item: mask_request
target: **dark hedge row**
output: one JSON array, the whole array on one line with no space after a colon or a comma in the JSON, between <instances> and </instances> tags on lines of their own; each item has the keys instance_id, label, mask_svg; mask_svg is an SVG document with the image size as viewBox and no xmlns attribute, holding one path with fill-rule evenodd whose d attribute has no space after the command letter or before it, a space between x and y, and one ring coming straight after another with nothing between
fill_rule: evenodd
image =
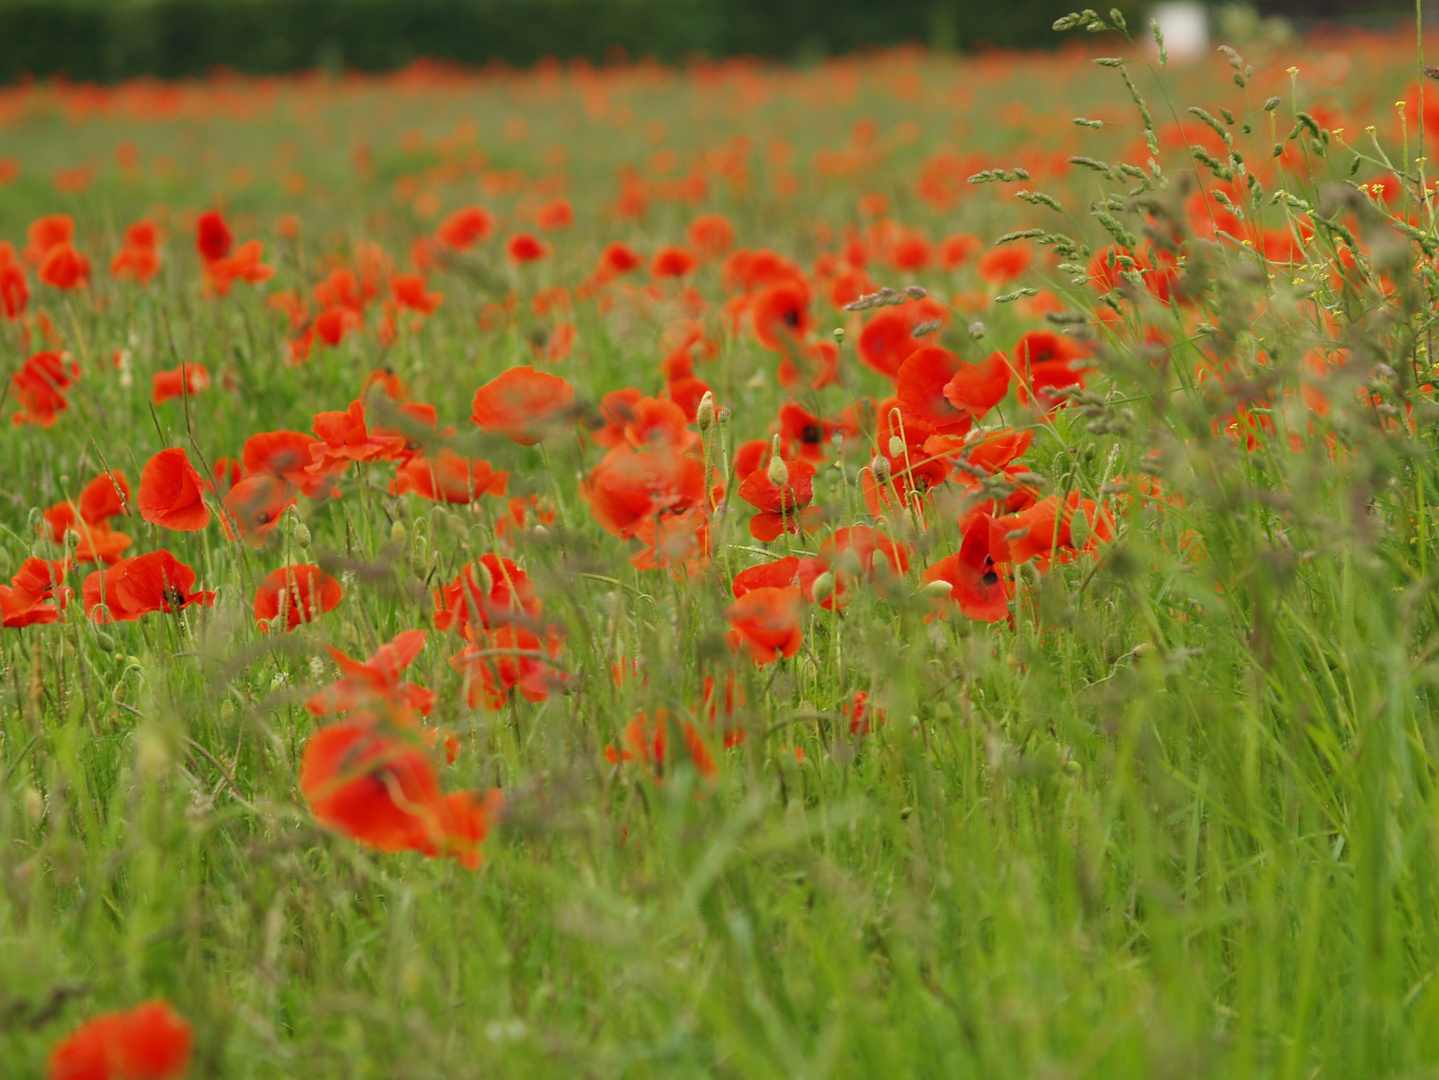
<instances>
[{"instance_id":1,"label":"dark hedge row","mask_svg":"<svg viewBox=\"0 0 1439 1080\"><path fill-rule=\"evenodd\" d=\"M523 66L547 56L605 58L618 46L629 56L675 61L691 55L748 55L791 60L917 40L939 48L1040 47L1056 43L1052 20L1069 10L1073 0L1007 0L1002 4L967 0L0 0L0 81L62 72L77 80L113 80L136 75L179 77L203 74L221 64L243 72L268 73L335 65L381 71L423 56L479 66L496 59Z\"/></svg>"}]
</instances>

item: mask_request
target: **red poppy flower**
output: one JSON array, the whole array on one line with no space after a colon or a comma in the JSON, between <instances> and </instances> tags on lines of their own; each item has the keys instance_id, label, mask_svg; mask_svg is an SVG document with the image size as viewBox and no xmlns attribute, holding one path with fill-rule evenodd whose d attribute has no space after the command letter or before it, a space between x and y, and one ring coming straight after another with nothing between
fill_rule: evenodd
<instances>
[{"instance_id":1,"label":"red poppy flower","mask_svg":"<svg viewBox=\"0 0 1439 1080\"><path fill-rule=\"evenodd\" d=\"M542 229L549 230L567 228L573 223L573 211L569 199L559 198L537 207L535 214L535 224Z\"/></svg>"},{"instance_id":2,"label":"red poppy flower","mask_svg":"<svg viewBox=\"0 0 1439 1080\"><path fill-rule=\"evenodd\" d=\"M87 521L71 502L64 502L52 506L44 512L43 520L53 543L63 544L68 531L74 530L80 539L73 556L77 562L104 562L110 564L117 562L132 542L130 537L112 529L106 520Z\"/></svg>"},{"instance_id":3,"label":"red poppy flower","mask_svg":"<svg viewBox=\"0 0 1439 1080\"><path fill-rule=\"evenodd\" d=\"M62 243L50 249L46 254L37 271L37 277L40 281L57 289L67 290L86 285L92 268L89 260L68 243Z\"/></svg>"},{"instance_id":4,"label":"red poppy flower","mask_svg":"<svg viewBox=\"0 0 1439 1080\"><path fill-rule=\"evenodd\" d=\"M755 335L761 344L774 351L785 352L798 347L813 327L809 311L810 289L802 279L789 278L769 286L755 296L751 310Z\"/></svg>"},{"instance_id":5,"label":"red poppy flower","mask_svg":"<svg viewBox=\"0 0 1439 1080\"><path fill-rule=\"evenodd\" d=\"M306 703L307 709L316 716L350 711L367 706L383 706L390 718L404 717L412 711L426 717L433 710L437 697L433 691L402 680L400 674L413 663L423 649L427 635L426 631L417 629L402 632L379 648L370 658L362 663L351 658L336 648L327 646L327 650L341 670L341 678L310 697Z\"/></svg>"},{"instance_id":6,"label":"red poppy flower","mask_svg":"<svg viewBox=\"0 0 1439 1080\"><path fill-rule=\"evenodd\" d=\"M657 709L652 726L645 711L640 711L626 726L621 749L608 745L605 750L606 759L612 764L635 762L657 782L663 781L668 765L669 729L672 722L677 723L687 755L702 778L709 781L718 775L718 767L702 735L692 722L672 721L668 709Z\"/></svg>"},{"instance_id":7,"label":"red poppy flower","mask_svg":"<svg viewBox=\"0 0 1439 1080\"><path fill-rule=\"evenodd\" d=\"M128 504L131 496L131 489L123 472L115 471L100 474L90 481L82 491L77 503L80 516L85 522L93 524L104 521L112 517L129 512Z\"/></svg>"},{"instance_id":8,"label":"red poppy flower","mask_svg":"<svg viewBox=\"0 0 1439 1080\"><path fill-rule=\"evenodd\" d=\"M261 633L270 633L270 623L284 611L285 619L283 629L287 632L295 630L300 624L309 622L330 611L338 605L344 594L339 582L318 567L310 564L293 564L274 571L261 582L254 597L253 613Z\"/></svg>"},{"instance_id":9,"label":"red poppy flower","mask_svg":"<svg viewBox=\"0 0 1439 1080\"><path fill-rule=\"evenodd\" d=\"M511 236L506 245L507 257L516 264L523 264L539 260L545 257L549 252L548 246L537 237L529 233L519 233Z\"/></svg>"},{"instance_id":10,"label":"red poppy flower","mask_svg":"<svg viewBox=\"0 0 1439 1080\"><path fill-rule=\"evenodd\" d=\"M18 628L38 624L49 624L58 621L60 611L67 605L72 592L62 584L68 567L64 561L51 561L32 557L24 560L8 586L0 586L0 622L7 628Z\"/></svg>"},{"instance_id":11,"label":"red poppy flower","mask_svg":"<svg viewBox=\"0 0 1439 1080\"><path fill-rule=\"evenodd\" d=\"M255 434L245 442L242 452L242 464L247 475L268 474L286 480L308 498L315 498L323 492L333 489L333 481L310 472L309 467L314 460L317 451L322 451L326 444L310 435L298 432L282 430Z\"/></svg>"},{"instance_id":12,"label":"red poppy flower","mask_svg":"<svg viewBox=\"0 0 1439 1080\"><path fill-rule=\"evenodd\" d=\"M48 1057L48 1080L170 1080L183 1076L188 1070L193 1047L192 1026L165 1001L156 999L129 1010L100 1014L92 1017L55 1046Z\"/></svg>"},{"instance_id":13,"label":"red poppy flower","mask_svg":"<svg viewBox=\"0 0 1439 1080\"><path fill-rule=\"evenodd\" d=\"M740 497L761 511L750 520L751 536L763 542L773 541L784 532L797 533L802 529L812 532L821 524L823 515L819 508L808 506L813 498L812 482L815 470L808 462L798 460L784 463L784 483L777 485L769 474L770 464L757 468L743 481L739 490Z\"/></svg>"},{"instance_id":14,"label":"red poppy flower","mask_svg":"<svg viewBox=\"0 0 1439 1080\"><path fill-rule=\"evenodd\" d=\"M158 252L153 247L134 247L126 245L111 259L110 270L112 277L118 280L130 279L141 285L148 284L159 272L161 264Z\"/></svg>"},{"instance_id":15,"label":"red poppy flower","mask_svg":"<svg viewBox=\"0 0 1439 1080\"><path fill-rule=\"evenodd\" d=\"M73 218L66 214L51 214L36 219L29 226L27 232L28 243L23 253L24 260L36 266L42 263L49 251L58 246L72 242L75 230Z\"/></svg>"},{"instance_id":16,"label":"red poppy flower","mask_svg":"<svg viewBox=\"0 0 1439 1080\"><path fill-rule=\"evenodd\" d=\"M993 519L990 524L989 549L994 561L1020 563L1033 559L1041 573L1047 572L1053 560L1065 563L1073 561L1081 552L1088 553L1114 538L1114 524L1110 513L1092 500L1083 499L1078 491L1070 493L1062 504L1058 496L1049 496L1019 513ZM1076 538L1076 525L1081 535Z\"/></svg>"},{"instance_id":17,"label":"red poppy flower","mask_svg":"<svg viewBox=\"0 0 1439 1080\"><path fill-rule=\"evenodd\" d=\"M821 418L792 400L781 407L778 417L781 444L787 454L793 454L812 464L818 464L824 461L828 454L827 446L839 425ZM737 475L745 476L758 465L757 457L752 464L748 456L754 451L749 449L744 457L737 451L735 461ZM746 472L738 471L742 465L749 467ZM768 457L762 453L758 457Z\"/></svg>"},{"instance_id":18,"label":"red poppy flower","mask_svg":"<svg viewBox=\"0 0 1439 1080\"><path fill-rule=\"evenodd\" d=\"M274 276L275 268L262 262L263 246L259 240L249 240L238 246L233 255L205 264L204 268L206 279L217 295L226 296L234 282L241 281L251 284L260 284Z\"/></svg>"},{"instance_id":19,"label":"red poppy flower","mask_svg":"<svg viewBox=\"0 0 1439 1080\"><path fill-rule=\"evenodd\" d=\"M732 247L735 236L733 226L724 215L717 213L707 213L696 217L691 223L687 232L687 239L692 247L708 257L716 258L722 255Z\"/></svg>"},{"instance_id":20,"label":"red poppy flower","mask_svg":"<svg viewBox=\"0 0 1439 1080\"><path fill-rule=\"evenodd\" d=\"M7 242L0 241L0 315L10 320L17 320L24 313L28 304L29 290L27 279L23 266L15 259L14 248Z\"/></svg>"},{"instance_id":21,"label":"red poppy flower","mask_svg":"<svg viewBox=\"0 0 1439 1080\"><path fill-rule=\"evenodd\" d=\"M214 591L192 591L197 575L193 569L180 561L168 550L162 550L123 560L106 569L92 572L82 584L82 601L86 616L97 622L133 621L147 614L158 612L171 613L196 605L211 607L215 598ZM96 610L102 602L108 611Z\"/></svg>"},{"instance_id":22,"label":"red poppy flower","mask_svg":"<svg viewBox=\"0 0 1439 1080\"><path fill-rule=\"evenodd\" d=\"M1015 347L1013 365L1022 379L1017 392L1021 404L1028 404L1032 395L1037 405L1049 412L1066 403L1056 391L1069 387L1084 386L1085 373L1072 365L1086 356L1086 351L1077 341L1049 331L1030 331L1021 336Z\"/></svg>"},{"instance_id":23,"label":"red poppy flower","mask_svg":"<svg viewBox=\"0 0 1439 1080\"><path fill-rule=\"evenodd\" d=\"M868 734L874 726L884 723L886 716L886 711L882 705L870 702L868 694L862 690L856 692L852 700L842 705L841 712L849 721L850 733L854 735Z\"/></svg>"},{"instance_id":24,"label":"red poppy flower","mask_svg":"<svg viewBox=\"0 0 1439 1080\"><path fill-rule=\"evenodd\" d=\"M598 445L610 449L625 446L635 449L651 449L670 448L680 451L688 450L699 441L699 434L689 428L689 419L682 408L673 401L642 396L639 390L625 389L609 393L600 401L599 412L606 425L592 432L592 437Z\"/></svg>"},{"instance_id":25,"label":"red poppy flower","mask_svg":"<svg viewBox=\"0 0 1439 1080\"><path fill-rule=\"evenodd\" d=\"M802 560L794 555L750 567L736 574L731 585L732 594L738 598L758 588L787 588L797 583Z\"/></svg>"},{"instance_id":26,"label":"red poppy flower","mask_svg":"<svg viewBox=\"0 0 1439 1080\"><path fill-rule=\"evenodd\" d=\"M788 658L796 655L802 640L800 621L802 598L798 586L784 588L762 587L748 591L726 610L725 614L732 627L726 634L732 649L745 651L755 663L762 665L774 662L781 656Z\"/></svg>"},{"instance_id":27,"label":"red poppy flower","mask_svg":"<svg viewBox=\"0 0 1439 1080\"><path fill-rule=\"evenodd\" d=\"M561 426L573 410L574 388L563 378L525 366L511 368L478 389L473 399L471 420L484 431L503 434L521 445L534 445Z\"/></svg>"},{"instance_id":28,"label":"red poppy flower","mask_svg":"<svg viewBox=\"0 0 1439 1080\"><path fill-rule=\"evenodd\" d=\"M297 504L294 487L282 478L266 473L256 473L233 484L221 501L226 513L221 515L221 524L227 539L236 539L235 532L251 546L259 547L279 523L287 509Z\"/></svg>"},{"instance_id":29,"label":"red poppy flower","mask_svg":"<svg viewBox=\"0 0 1439 1080\"><path fill-rule=\"evenodd\" d=\"M934 598L942 613L945 607L953 605L969 618L992 623L1005 620L1009 615L1009 598L1014 588L1005 566L997 565L990 552L992 519L988 513L974 514L965 528L960 550L926 569L921 578L925 583L944 582L951 586L950 591Z\"/></svg>"},{"instance_id":30,"label":"red poppy flower","mask_svg":"<svg viewBox=\"0 0 1439 1080\"><path fill-rule=\"evenodd\" d=\"M617 452L610 453L591 473L584 488L593 516L603 529L623 538L634 537L645 520L663 515L677 515L702 504L705 497L704 465L695 459L670 452Z\"/></svg>"},{"instance_id":31,"label":"red poppy flower","mask_svg":"<svg viewBox=\"0 0 1439 1080\"><path fill-rule=\"evenodd\" d=\"M885 564L885 573L903 575L909 571L909 546L895 541L869 526L858 525L837 530L821 543L819 561L827 568L834 567L841 575L875 577L877 573L876 556L882 557Z\"/></svg>"},{"instance_id":32,"label":"red poppy flower","mask_svg":"<svg viewBox=\"0 0 1439 1080\"><path fill-rule=\"evenodd\" d=\"M1022 275L1031 262L1032 252L1028 245L1020 243L1012 243L990 250L981 257L978 263L978 271L984 280L995 286L1007 285Z\"/></svg>"},{"instance_id":33,"label":"red poppy flower","mask_svg":"<svg viewBox=\"0 0 1439 1080\"><path fill-rule=\"evenodd\" d=\"M985 361L975 364L962 364L942 389L943 396L950 405L977 419L982 418L1008 394L1011 373L1010 366L1003 353L994 352Z\"/></svg>"},{"instance_id":34,"label":"red poppy flower","mask_svg":"<svg viewBox=\"0 0 1439 1080\"><path fill-rule=\"evenodd\" d=\"M861 363L892 380L896 377L904 361L918 348L935 340L932 334L920 339L914 338L913 331L924 323L947 322L949 311L929 296L916 301L909 301L899 306L883 308L869 318L861 330L856 343L856 354Z\"/></svg>"},{"instance_id":35,"label":"red poppy flower","mask_svg":"<svg viewBox=\"0 0 1439 1080\"><path fill-rule=\"evenodd\" d=\"M543 606L527 574L510 559L491 553L463 567L451 583L434 591L434 625L442 631L453 629L462 636L473 639L475 628L489 628L513 622L535 624L541 616Z\"/></svg>"},{"instance_id":36,"label":"red poppy flower","mask_svg":"<svg viewBox=\"0 0 1439 1080\"><path fill-rule=\"evenodd\" d=\"M478 868L481 861L481 846L500 805L499 792L442 792L429 754L423 748L420 734L386 730L371 718L360 715L322 728L305 745L298 783L317 821L365 845L387 852L411 850L431 856L452 856L468 869Z\"/></svg>"},{"instance_id":37,"label":"red poppy flower","mask_svg":"<svg viewBox=\"0 0 1439 1080\"><path fill-rule=\"evenodd\" d=\"M535 632L513 623L491 629L475 631L475 641L450 660L451 665L464 676L464 693L469 707L495 711L503 708L512 689L518 689L527 700L536 703L547 699L550 693L562 684L562 675L548 662L560 656L560 640L553 628L547 628L544 640Z\"/></svg>"},{"instance_id":38,"label":"red poppy flower","mask_svg":"<svg viewBox=\"0 0 1439 1080\"><path fill-rule=\"evenodd\" d=\"M783 388L790 389L802 382L812 389L816 390L839 383L839 347L834 341L819 341L786 351L782 357L777 369L777 380Z\"/></svg>"},{"instance_id":39,"label":"red poppy flower","mask_svg":"<svg viewBox=\"0 0 1439 1080\"><path fill-rule=\"evenodd\" d=\"M211 209L200 214L196 222L197 233L196 240L197 250L205 263L212 263L230 256L234 240L233 235L220 211Z\"/></svg>"},{"instance_id":40,"label":"red poppy flower","mask_svg":"<svg viewBox=\"0 0 1439 1080\"><path fill-rule=\"evenodd\" d=\"M40 352L29 357L18 371L12 375L13 391L20 408L13 416L13 423L17 425L28 423L47 428L53 426L59 413L70 409L66 391L80 379L80 366L66 354L55 352Z\"/></svg>"},{"instance_id":41,"label":"red poppy flower","mask_svg":"<svg viewBox=\"0 0 1439 1080\"><path fill-rule=\"evenodd\" d=\"M482 459L464 457L446 448L442 448L431 457L414 457L402 465L390 487L391 493L399 495L413 492L430 501L466 504L477 501L482 495L503 496L507 489L508 471L494 471L489 462Z\"/></svg>"},{"instance_id":42,"label":"red poppy flower","mask_svg":"<svg viewBox=\"0 0 1439 1080\"><path fill-rule=\"evenodd\" d=\"M443 300L443 294L438 292L427 292L425 278L419 274L404 274L394 276L390 283L392 297L398 306L427 315L432 314Z\"/></svg>"},{"instance_id":43,"label":"red poppy flower","mask_svg":"<svg viewBox=\"0 0 1439 1080\"><path fill-rule=\"evenodd\" d=\"M345 411L326 411L315 414L312 429L322 442L312 447L313 461L308 470L313 475L331 476L346 469L353 462L397 459L406 453L407 442L404 436L369 431L366 420L366 408L360 400L354 400Z\"/></svg>"},{"instance_id":44,"label":"red poppy flower","mask_svg":"<svg viewBox=\"0 0 1439 1080\"><path fill-rule=\"evenodd\" d=\"M901 366L896 376L897 400L907 423L917 422L937 432L963 435L972 426L973 418L970 413L951 402L944 392L950 380L970 366L954 354L937 346L924 346L914 350ZM1007 368L1003 373L1007 384Z\"/></svg>"},{"instance_id":45,"label":"red poppy flower","mask_svg":"<svg viewBox=\"0 0 1439 1080\"><path fill-rule=\"evenodd\" d=\"M660 248L653 257L650 266L651 276L656 279L685 277L697 267L699 260L694 253L682 247L671 245Z\"/></svg>"},{"instance_id":46,"label":"red poppy flower","mask_svg":"<svg viewBox=\"0 0 1439 1080\"><path fill-rule=\"evenodd\" d=\"M182 364L175 369L156 373L153 377L152 402L157 405L177 397L196 394L205 390L210 386L210 376L204 365L196 363Z\"/></svg>"},{"instance_id":47,"label":"red poppy flower","mask_svg":"<svg viewBox=\"0 0 1439 1080\"><path fill-rule=\"evenodd\" d=\"M487 238L493 232L494 220L490 212L478 205L463 208L454 212L442 222L436 231L436 239L442 244L456 251L466 251Z\"/></svg>"},{"instance_id":48,"label":"red poppy flower","mask_svg":"<svg viewBox=\"0 0 1439 1080\"><path fill-rule=\"evenodd\" d=\"M161 451L152 456L143 470L137 501L142 518L150 523L177 531L196 531L205 527L211 519L211 511L204 498L204 480L190 462L184 448L177 447Z\"/></svg>"},{"instance_id":49,"label":"red poppy flower","mask_svg":"<svg viewBox=\"0 0 1439 1080\"><path fill-rule=\"evenodd\" d=\"M600 256L597 273L602 280L625 274L641 267L644 262L643 257L628 245L618 242L612 242L604 248Z\"/></svg>"}]
</instances>

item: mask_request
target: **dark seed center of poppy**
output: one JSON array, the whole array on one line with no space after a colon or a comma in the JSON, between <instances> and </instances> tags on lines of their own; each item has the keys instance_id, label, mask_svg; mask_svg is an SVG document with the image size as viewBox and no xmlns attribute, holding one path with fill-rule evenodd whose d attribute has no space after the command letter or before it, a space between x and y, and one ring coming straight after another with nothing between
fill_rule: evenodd
<instances>
[{"instance_id":1,"label":"dark seed center of poppy","mask_svg":"<svg viewBox=\"0 0 1439 1080\"><path fill-rule=\"evenodd\" d=\"M1000 580L997 572L990 570L983 575L982 582L986 587L991 587L997 584Z\"/></svg>"},{"instance_id":2,"label":"dark seed center of poppy","mask_svg":"<svg viewBox=\"0 0 1439 1080\"><path fill-rule=\"evenodd\" d=\"M818 444L821 440L822 434L820 426L816 424L807 424L801 429L800 438L803 443L810 444Z\"/></svg>"},{"instance_id":3,"label":"dark seed center of poppy","mask_svg":"<svg viewBox=\"0 0 1439 1080\"><path fill-rule=\"evenodd\" d=\"M796 309L788 309L783 316L783 320L788 327L792 328L797 328L800 323L800 312Z\"/></svg>"}]
</instances>

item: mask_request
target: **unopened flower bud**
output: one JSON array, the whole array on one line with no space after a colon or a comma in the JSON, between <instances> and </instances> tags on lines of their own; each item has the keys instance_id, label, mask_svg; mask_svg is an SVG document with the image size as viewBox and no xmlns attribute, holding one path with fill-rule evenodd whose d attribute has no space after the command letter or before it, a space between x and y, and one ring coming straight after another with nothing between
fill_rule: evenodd
<instances>
[{"instance_id":1,"label":"unopened flower bud","mask_svg":"<svg viewBox=\"0 0 1439 1080\"><path fill-rule=\"evenodd\" d=\"M700 432L705 432L715 423L715 405L713 391L706 391L698 405L696 415L696 422Z\"/></svg>"},{"instance_id":2,"label":"unopened flower bud","mask_svg":"<svg viewBox=\"0 0 1439 1080\"><path fill-rule=\"evenodd\" d=\"M876 550L873 556L873 561L872 565L874 574L879 577L890 576L894 575L894 569L889 559L883 551Z\"/></svg>"},{"instance_id":3,"label":"unopened flower bud","mask_svg":"<svg viewBox=\"0 0 1439 1080\"><path fill-rule=\"evenodd\" d=\"M82 539L81 535L75 530L71 529L66 531L64 538L65 545L68 550L72 552L78 548Z\"/></svg>"},{"instance_id":4,"label":"unopened flower bud","mask_svg":"<svg viewBox=\"0 0 1439 1080\"><path fill-rule=\"evenodd\" d=\"M308 548L311 544L312 538L311 532L305 524L301 523L297 523L293 532L293 536L296 546L303 550Z\"/></svg>"},{"instance_id":5,"label":"unopened flower bud","mask_svg":"<svg viewBox=\"0 0 1439 1080\"><path fill-rule=\"evenodd\" d=\"M937 579L924 584L919 590L922 595L935 599L948 597L952 594L954 586L951 582L943 579Z\"/></svg>"},{"instance_id":6,"label":"unopened flower bud","mask_svg":"<svg viewBox=\"0 0 1439 1080\"><path fill-rule=\"evenodd\" d=\"M811 594L815 603L822 603L834 594L836 582L833 572L825 571L817 576L812 583Z\"/></svg>"},{"instance_id":7,"label":"unopened flower bud","mask_svg":"<svg viewBox=\"0 0 1439 1080\"><path fill-rule=\"evenodd\" d=\"M986 327L982 321L975 321L969 325L968 332L971 338L977 340L985 336L986 332Z\"/></svg>"},{"instance_id":8,"label":"unopened flower bud","mask_svg":"<svg viewBox=\"0 0 1439 1080\"><path fill-rule=\"evenodd\" d=\"M390 532L391 542L397 545L404 545L408 538L408 531L403 521L397 519L393 523Z\"/></svg>"},{"instance_id":9,"label":"unopened flower bud","mask_svg":"<svg viewBox=\"0 0 1439 1080\"><path fill-rule=\"evenodd\" d=\"M875 456L870 463L870 468L877 482L883 484L889 481L891 474L891 469L888 461L884 458L880 456Z\"/></svg>"},{"instance_id":10,"label":"unopened flower bud","mask_svg":"<svg viewBox=\"0 0 1439 1080\"><path fill-rule=\"evenodd\" d=\"M23 800L26 817L32 827L38 826L44 818L45 810L45 802L44 797L40 791L34 787L27 785L24 792Z\"/></svg>"},{"instance_id":11,"label":"unopened flower bud","mask_svg":"<svg viewBox=\"0 0 1439 1080\"><path fill-rule=\"evenodd\" d=\"M888 444L888 454L892 457L899 457L903 455L905 450L905 445L898 435L891 435Z\"/></svg>"},{"instance_id":12,"label":"unopened flower bud","mask_svg":"<svg viewBox=\"0 0 1439 1080\"><path fill-rule=\"evenodd\" d=\"M788 482L788 470L785 462L780 456L775 455L770 458L767 472L768 480L776 487L782 487Z\"/></svg>"},{"instance_id":13,"label":"unopened flower bud","mask_svg":"<svg viewBox=\"0 0 1439 1080\"><path fill-rule=\"evenodd\" d=\"M493 589L494 585L493 577L487 566L481 561L474 562L475 579L476 583L483 596L489 596Z\"/></svg>"},{"instance_id":14,"label":"unopened flower bud","mask_svg":"<svg viewBox=\"0 0 1439 1080\"><path fill-rule=\"evenodd\" d=\"M96 646L102 651L106 653L113 653L116 647L116 643L114 639L110 634L97 630L94 635Z\"/></svg>"}]
</instances>

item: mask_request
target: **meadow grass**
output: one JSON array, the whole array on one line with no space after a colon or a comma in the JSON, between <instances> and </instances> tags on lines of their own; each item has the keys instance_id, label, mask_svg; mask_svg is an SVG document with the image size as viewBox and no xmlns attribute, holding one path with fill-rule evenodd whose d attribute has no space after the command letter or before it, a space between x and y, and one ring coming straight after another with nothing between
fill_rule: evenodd
<instances>
[{"instance_id":1,"label":"meadow grass","mask_svg":"<svg viewBox=\"0 0 1439 1080\"><path fill-rule=\"evenodd\" d=\"M164 445L231 457L255 431L308 428L316 411L345 408L373 369L389 366L524 494L551 501L551 525L496 537L497 502L448 508L389 494L386 466L352 469L340 499L299 503L310 546L289 517L261 549L126 520L138 551L168 546L219 594L214 607L102 627L82 615L0 635L0 1073L38 1077L49 1046L89 1014L163 995L197 1026L193 1076L288 1077L1421 1077L1439 1072L1439 844L1435 528L1439 467L1430 374L1438 241L1421 162L1427 138L1392 108L1418 77L1413 38L1271 45L1244 59L1162 67L1120 43L1161 151L1135 158L1147 126L1118 73L1079 54L954 59L893 52L799 71L748 66L248 81L225 77L176 89L29 87L0 94L0 146L24 171L0 192L0 236L17 242L39 213L69 211L97 267L88 291L34 290L30 318L43 310L84 371L55 427L0 430L6 577L37 545L34 515L109 467L137 477ZM769 247L805 265L875 226L857 204L872 192L889 200L885 217L932 237L1037 230L1034 267L1003 289L959 269L868 267L877 282L960 299L941 341L972 361L1036 328L1082 327L1096 358L1083 395L1046 417L1006 401L1002 421L1035 431L1023 463L1051 494L1083 493L1114 515L1114 539L1048 573L1017 566L1011 620L935 619L918 572L960 545L953 514L887 515L915 552L901 583L852 589L842 612L806 606L799 654L763 668L732 657L723 637L732 575L766 558L738 511L717 517L708 566L691 575L630 567L633 546L596 526L578 481L602 456L584 432L523 448L467 423L474 389L549 341L557 318L531 308L536 291L585 279L605 243L677 243L699 209L725 212L745 248ZM430 618L432 590L471 560L508 543L564 631L565 692L489 712L467 707L438 632L411 673L441 695L433 720L461 738L446 787L501 787L506 807L477 871L410 852L382 855L315 823L295 779L315 719L302 703L333 676L326 642L357 656ZM563 190L577 215L546 261L515 268L494 239L430 275L443 306L386 347L368 330L288 365L285 326L265 294L310 286L366 239L402 262L439 210L482 201L510 226ZM661 333L685 308L677 285L574 306L575 351L552 364L588 402L624 385L656 391ZM721 268L707 263L691 278L719 356L697 367L731 417L706 433L719 473L742 440L764 436L782 400L772 352L720 324ZM732 671L745 696L713 780L681 756L659 781L605 758L638 710L699 711L704 673ZM1206 128L1188 105L1205 108L1260 184L1224 159L1250 221L1297 244L1294 263L1256 259L1258 245L1194 235L1186 201L1219 182L1184 149ZM341 607L291 634L258 634L249 602L271 569L318 560L344 581ZM1155 241L1182 233L1183 294L1162 303L1135 277L1107 293L1056 262L1087 263L1119 231ZM275 280L205 296L193 241L193 211L220 203L240 238L262 237ZM826 530L769 544L771 554L810 553L832 527L873 521L860 491L867 444L817 474ZM814 298L818 334L845 326L840 385L799 395L824 417L888 385L853 356L860 318ZM104 273L122 227L145 213L170 233L160 278L144 289ZM206 364L216 385L186 400L150 405L149 375L184 360ZM916 182L939 153L953 154L951 202L923 197ZM616 212L626 165L652 185L643 217ZM884 705L884 721L856 733L842 711L860 689ZM709 185L697 202L665 196L662 181L689 169ZM50 176L86 164L95 174L83 191L57 195ZM10 372L37 343L0 322ZM1399 184L1387 205L1352 186L1392 171ZM968 174L1019 165L1034 179L967 185ZM1013 197L1017 189L1046 191L1064 210ZM118 142L134 144L138 168L112 163ZM298 240L275 233L284 212L300 215ZM1046 258L1060 233L1084 252Z\"/></svg>"}]
</instances>

